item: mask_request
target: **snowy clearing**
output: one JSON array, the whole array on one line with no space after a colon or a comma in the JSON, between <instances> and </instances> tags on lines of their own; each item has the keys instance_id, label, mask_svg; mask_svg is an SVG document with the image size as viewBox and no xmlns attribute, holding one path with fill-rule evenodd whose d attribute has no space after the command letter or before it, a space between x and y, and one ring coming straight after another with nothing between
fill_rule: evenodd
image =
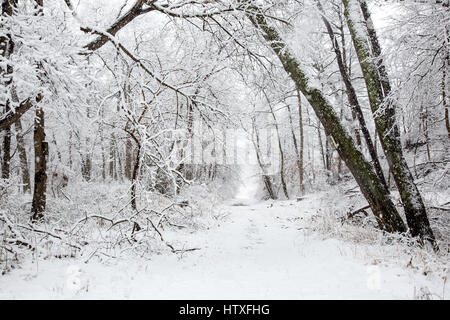
<instances>
[{"instance_id":1,"label":"snowy clearing","mask_svg":"<svg viewBox=\"0 0 450 320\"><path fill-rule=\"evenodd\" d=\"M357 245L341 240L319 238L316 234L308 232L307 218L316 211L321 202L317 195L299 202L288 201L249 203L237 202L224 206L227 216L207 231L191 233L177 233L178 239L183 239L187 247L198 247L202 250L175 255L170 253L157 255L150 260L138 259L116 259L101 263L94 259L86 264L80 260L70 259L62 260L58 259L29 261L20 268L0 278L0 299L7 299L385 299L450 298L449 287L445 287L444 280L435 273L425 275L405 265L400 257L397 262L378 263L372 253L378 250L375 246Z\"/></svg>"}]
</instances>

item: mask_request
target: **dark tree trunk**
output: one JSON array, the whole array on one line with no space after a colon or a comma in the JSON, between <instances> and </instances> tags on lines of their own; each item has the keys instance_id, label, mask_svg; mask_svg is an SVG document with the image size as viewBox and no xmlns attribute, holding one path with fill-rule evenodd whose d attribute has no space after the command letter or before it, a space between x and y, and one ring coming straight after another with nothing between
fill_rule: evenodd
<instances>
[{"instance_id":1,"label":"dark tree trunk","mask_svg":"<svg viewBox=\"0 0 450 320\"><path fill-rule=\"evenodd\" d=\"M44 112L42 108L38 108L36 111L34 126L34 141L35 163L34 186L32 205L32 221L37 221L43 219L43 213L46 207L46 197L47 175L46 171L47 169L48 144L45 140L46 136L45 131Z\"/></svg>"},{"instance_id":2,"label":"dark tree trunk","mask_svg":"<svg viewBox=\"0 0 450 320\"><path fill-rule=\"evenodd\" d=\"M109 161L108 159L109 167L109 174L111 179L115 179L115 154L114 149L115 151L114 143L115 145L115 139L114 134L111 134L110 142L109 147Z\"/></svg>"},{"instance_id":3,"label":"dark tree trunk","mask_svg":"<svg viewBox=\"0 0 450 320\"><path fill-rule=\"evenodd\" d=\"M449 109L450 107L449 102L450 98L448 95L448 90L447 86L448 80L447 81L448 73L448 69L450 69L450 54L448 51L447 53L444 60L444 61L442 77L442 102L444 110L445 125L447 130L448 138L450 138L450 124ZM449 38L448 30L446 28L446 37Z\"/></svg>"},{"instance_id":4,"label":"dark tree trunk","mask_svg":"<svg viewBox=\"0 0 450 320\"><path fill-rule=\"evenodd\" d=\"M101 153L101 155L102 167L101 165L102 180L105 181L106 179L106 157L105 152L104 141L103 132L100 132Z\"/></svg>"},{"instance_id":5,"label":"dark tree trunk","mask_svg":"<svg viewBox=\"0 0 450 320\"><path fill-rule=\"evenodd\" d=\"M116 158L115 156L116 162L116 166L115 164L117 178L118 180L123 181L124 176L123 173L123 167L121 159L121 156L118 144L117 145L117 141L115 144L115 148Z\"/></svg>"},{"instance_id":6,"label":"dark tree trunk","mask_svg":"<svg viewBox=\"0 0 450 320\"><path fill-rule=\"evenodd\" d=\"M31 214L32 212L31 221L37 221L42 220L44 216L43 212L45 211L46 207L47 167L48 149L48 143L46 142L45 125L45 117L44 110L40 107L38 107L35 112L34 129L34 140L35 162L34 187ZM35 0L38 11L38 15L43 13L43 0Z\"/></svg>"},{"instance_id":7,"label":"dark tree trunk","mask_svg":"<svg viewBox=\"0 0 450 320\"><path fill-rule=\"evenodd\" d=\"M9 96L12 89L12 78L13 68L7 61L6 66L0 66L0 75L2 90L5 90L4 94L6 98L3 106L0 106L0 110L3 109L5 115L11 111L10 105L11 103ZM9 179L10 175L11 145L11 122L4 127L4 134L2 144L3 154L1 176L4 179ZM0 53L4 58L8 59L14 50L14 43L8 25L0 25L2 31L0 37ZM10 18L13 14L13 9L16 5L16 1L10 0L4 0L2 3L2 16L6 19Z\"/></svg>"},{"instance_id":8,"label":"dark tree trunk","mask_svg":"<svg viewBox=\"0 0 450 320\"><path fill-rule=\"evenodd\" d=\"M132 165L133 159L133 146L131 140L132 139L126 139L126 145L125 150L126 148L125 155L126 159L125 160L125 175L127 179L132 180L133 171L132 167L134 166Z\"/></svg>"},{"instance_id":9,"label":"dark tree trunk","mask_svg":"<svg viewBox=\"0 0 450 320\"><path fill-rule=\"evenodd\" d=\"M90 181L92 177L92 166L91 153L89 149L90 139L86 137L86 151L84 154L80 154L81 158L82 166L82 175L85 181ZM81 142L80 140L79 148L81 149Z\"/></svg>"},{"instance_id":10,"label":"dark tree trunk","mask_svg":"<svg viewBox=\"0 0 450 320\"><path fill-rule=\"evenodd\" d=\"M332 152L330 147L329 138L327 135L325 138L325 157L326 169L328 172L332 170L331 166L332 160Z\"/></svg>"},{"instance_id":11,"label":"dark tree trunk","mask_svg":"<svg viewBox=\"0 0 450 320\"><path fill-rule=\"evenodd\" d=\"M132 209L137 210L136 197L136 189L137 179L139 171L140 165L140 153L141 149L140 144L137 144L137 151L132 174L131 179L131 201Z\"/></svg>"},{"instance_id":12,"label":"dark tree trunk","mask_svg":"<svg viewBox=\"0 0 450 320\"><path fill-rule=\"evenodd\" d=\"M4 131L4 135L2 145L3 152L2 161L1 175L2 179L9 179L10 175L10 171L11 149L11 128L9 128Z\"/></svg>"}]
</instances>

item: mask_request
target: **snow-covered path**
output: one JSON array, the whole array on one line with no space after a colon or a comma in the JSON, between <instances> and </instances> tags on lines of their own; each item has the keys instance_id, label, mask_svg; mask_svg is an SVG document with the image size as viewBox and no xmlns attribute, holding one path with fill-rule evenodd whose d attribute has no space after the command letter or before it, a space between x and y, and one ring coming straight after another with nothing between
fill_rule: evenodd
<instances>
[{"instance_id":1,"label":"snow-covered path","mask_svg":"<svg viewBox=\"0 0 450 320\"><path fill-rule=\"evenodd\" d=\"M158 299L390 299L395 298L410 299L424 287L435 293L442 294L443 283L436 278L431 279L405 268L372 266L369 259L363 259L357 252L360 248L338 240L322 240L306 234L302 223L309 210L314 210L315 199L307 199L301 202L283 201L274 204L265 202L244 206L225 206L230 215L219 224L204 232L188 233L183 235L189 246L201 247L199 251L185 253L182 257L170 254L155 256L151 261L133 260L114 261L106 265L93 261L88 264L67 260L42 261L25 264L22 268L0 278L0 298L50 298L101 299L105 298ZM77 292L69 288L67 269L74 265L81 267L80 281L84 288Z\"/></svg>"}]
</instances>

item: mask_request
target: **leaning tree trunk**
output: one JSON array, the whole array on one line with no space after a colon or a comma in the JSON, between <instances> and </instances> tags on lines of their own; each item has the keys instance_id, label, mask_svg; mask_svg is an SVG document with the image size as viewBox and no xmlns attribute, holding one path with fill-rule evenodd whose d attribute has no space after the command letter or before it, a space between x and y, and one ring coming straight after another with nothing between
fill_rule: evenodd
<instances>
[{"instance_id":1,"label":"leaning tree trunk","mask_svg":"<svg viewBox=\"0 0 450 320\"><path fill-rule=\"evenodd\" d=\"M382 184L370 165L366 160L360 151L356 148L352 139L346 131L332 107L325 98L320 90L310 87L309 81L298 62L276 30L268 25L263 13L247 13L247 16L256 28L262 31L263 36L278 57L284 68L294 82L297 87L308 100L313 109L323 125L327 134L333 138L335 146L340 156L344 161L356 180L363 194L367 200L374 214L381 229L390 232L405 232L406 228L391 199L387 188Z\"/></svg>"},{"instance_id":2,"label":"leaning tree trunk","mask_svg":"<svg viewBox=\"0 0 450 320\"><path fill-rule=\"evenodd\" d=\"M345 8L344 13L363 73L369 97L370 106L375 119L375 123L382 147L384 151L394 179L400 194L407 222L412 237L418 236L421 240L427 240L435 245L435 238L430 225L423 200L404 157L401 145L400 134L396 119L396 106L389 96L391 88L387 72L381 57L381 48L365 0L359 0L359 8L355 0L343 0ZM372 52L364 35L359 34L352 14L360 8L363 13Z\"/></svg>"}]
</instances>

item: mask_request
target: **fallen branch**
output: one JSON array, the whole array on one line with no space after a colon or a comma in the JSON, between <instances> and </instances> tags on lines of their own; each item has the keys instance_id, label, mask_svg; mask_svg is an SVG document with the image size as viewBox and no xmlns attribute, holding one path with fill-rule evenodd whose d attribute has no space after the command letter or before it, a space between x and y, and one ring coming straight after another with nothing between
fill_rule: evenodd
<instances>
[{"instance_id":1,"label":"fallen branch","mask_svg":"<svg viewBox=\"0 0 450 320\"><path fill-rule=\"evenodd\" d=\"M68 242L61 237L62 236L57 235L45 230L38 229L31 225L26 226L18 224L17 226L26 230L37 233L46 235L56 239L60 240L70 247L75 248L73 249L81 250L81 247L74 244Z\"/></svg>"},{"instance_id":2,"label":"fallen branch","mask_svg":"<svg viewBox=\"0 0 450 320\"><path fill-rule=\"evenodd\" d=\"M158 234L160 238L160 239L165 245L171 249L172 253L182 253L192 251L200 250L200 248L182 249L176 249L169 243L165 240L162 234L159 230L150 219L147 218L147 220L153 228Z\"/></svg>"},{"instance_id":3,"label":"fallen branch","mask_svg":"<svg viewBox=\"0 0 450 320\"><path fill-rule=\"evenodd\" d=\"M368 205L366 206L365 206L361 208L356 210L357 211L349 212L347 215L347 219L351 219L352 218L356 215L360 213L364 213L365 216L368 216L368 213L365 211L371 207Z\"/></svg>"},{"instance_id":4,"label":"fallen branch","mask_svg":"<svg viewBox=\"0 0 450 320\"><path fill-rule=\"evenodd\" d=\"M437 206L432 206L429 208L439 210L441 211L450 212L450 208L446 208Z\"/></svg>"}]
</instances>

